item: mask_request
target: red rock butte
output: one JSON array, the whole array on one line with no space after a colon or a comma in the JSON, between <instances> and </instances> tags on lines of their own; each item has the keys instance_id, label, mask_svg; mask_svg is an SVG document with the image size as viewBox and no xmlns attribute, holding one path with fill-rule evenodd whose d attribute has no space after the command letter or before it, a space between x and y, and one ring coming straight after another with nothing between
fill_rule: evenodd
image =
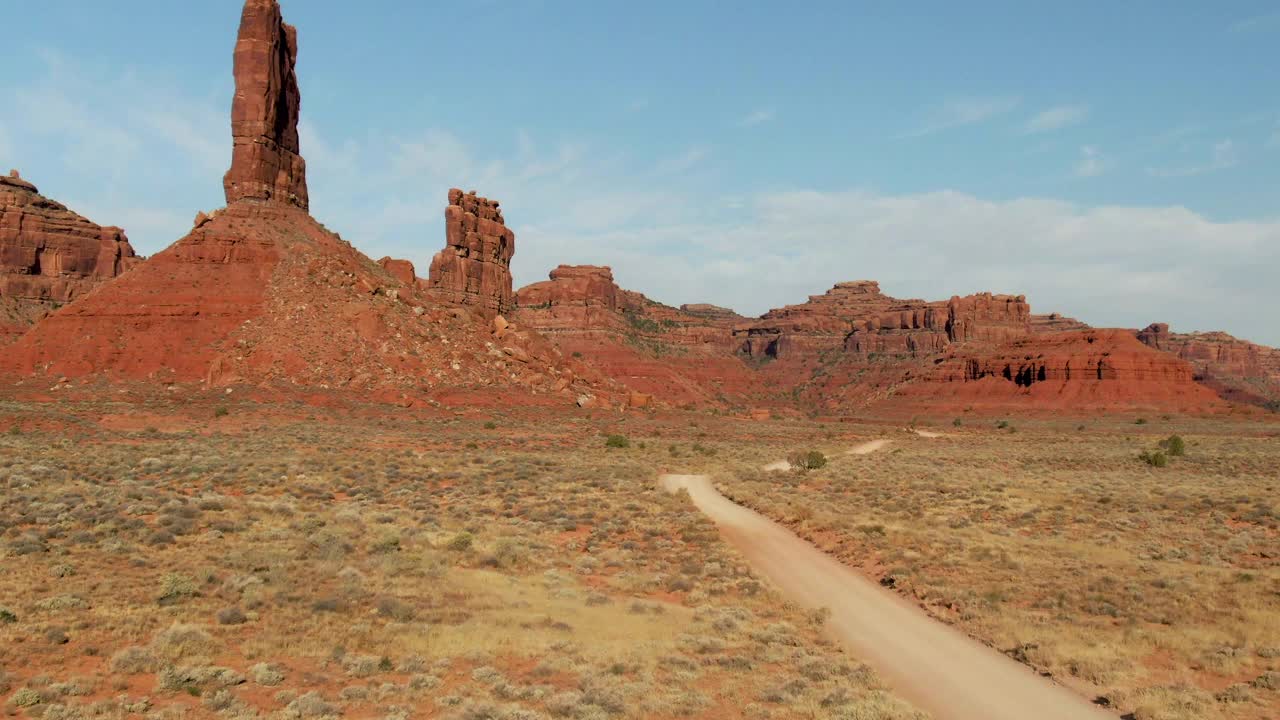
<instances>
[{"instance_id":1,"label":"red rock butte","mask_svg":"<svg viewBox=\"0 0 1280 720\"><path fill-rule=\"evenodd\" d=\"M445 212L446 247L433 257L426 288L430 295L443 302L472 307L489 318L513 310L514 302L510 264L515 251L515 233L506 227L499 202L451 188L448 194L448 205Z\"/></svg>"},{"instance_id":2,"label":"red rock butte","mask_svg":"<svg viewBox=\"0 0 1280 720\"><path fill-rule=\"evenodd\" d=\"M284 23L277 0L248 0L244 7L234 54L235 94L232 107L233 158L231 167L224 177L226 200L230 204L242 199L273 200L287 203L306 210L309 206L305 162L302 157L297 126L300 112L300 95L296 73L298 46L296 29Z\"/></svg>"}]
</instances>

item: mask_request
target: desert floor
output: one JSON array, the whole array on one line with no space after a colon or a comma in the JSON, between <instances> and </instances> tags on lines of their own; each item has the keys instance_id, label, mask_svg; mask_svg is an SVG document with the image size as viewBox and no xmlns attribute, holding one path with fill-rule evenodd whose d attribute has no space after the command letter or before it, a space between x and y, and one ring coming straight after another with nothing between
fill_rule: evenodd
<instances>
[{"instance_id":1,"label":"desert floor","mask_svg":"<svg viewBox=\"0 0 1280 720\"><path fill-rule=\"evenodd\" d=\"M630 413L469 407L408 409L224 397L191 399L174 392L108 401L84 397L0 402L0 695L8 714L51 719L80 717L803 718L924 718L837 637L829 611L807 609L773 588L685 495L666 493L656 481L660 473L705 473L726 495L786 526L861 574L969 635L1109 708L1139 718L1268 718L1280 707L1280 523L1274 501L1280 464L1280 424L1163 418L935 423L928 438L897 425L779 420L754 422L705 413ZM808 471L761 468L799 450L824 452L826 466ZM1174 434L1185 439L1185 453L1156 468L1137 458ZM887 440L861 455L848 451Z\"/></svg>"}]
</instances>

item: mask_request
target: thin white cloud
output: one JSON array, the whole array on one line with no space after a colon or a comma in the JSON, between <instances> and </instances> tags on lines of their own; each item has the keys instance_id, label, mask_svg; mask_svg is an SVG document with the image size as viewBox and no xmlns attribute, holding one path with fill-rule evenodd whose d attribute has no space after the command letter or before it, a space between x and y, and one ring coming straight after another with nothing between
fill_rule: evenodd
<instances>
[{"instance_id":1,"label":"thin white cloud","mask_svg":"<svg viewBox=\"0 0 1280 720\"><path fill-rule=\"evenodd\" d=\"M1084 146L1080 148L1081 156L1074 169L1074 174L1078 177L1095 177L1102 174L1106 171L1108 164L1107 160L1095 146Z\"/></svg>"},{"instance_id":2,"label":"thin white cloud","mask_svg":"<svg viewBox=\"0 0 1280 720\"><path fill-rule=\"evenodd\" d=\"M1225 139L1214 143L1210 149L1210 157L1207 162L1195 165L1161 168L1148 168L1148 175L1159 178L1181 178L1190 177L1232 168L1239 163L1239 153L1235 142L1229 139Z\"/></svg>"},{"instance_id":3,"label":"thin white cloud","mask_svg":"<svg viewBox=\"0 0 1280 720\"><path fill-rule=\"evenodd\" d=\"M1027 134L1034 134L1054 131L1081 123L1088 117L1090 110L1086 105L1061 105L1044 110L1030 119L1024 127L1023 132Z\"/></svg>"},{"instance_id":4,"label":"thin white cloud","mask_svg":"<svg viewBox=\"0 0 1280 720\"><path fill-rule=\"evenodd\" d=\"M1271 12L1242 19L1234 23L1229 27L1229 31L1235 33L1242 33L1257 32L1275 29L1280 29L1280 12Z\"/></svg>"},{"instance_id":5,"label":"thin white cloud","mask_svg":"<svg viewBox=\"0 0 1280 720\"><path fill-rule=\"evenodd\" d=\"M709 151L705 147L695 146L677 155L661 159L655 166L655 174L662 175L677 175L687 172L697 166L708 157Z\"/></svg>"},{"instance_id":6,"label":"thin white cloud","mask_svg":"<svg viewBox=\"0 0 1280 720\"><path fill-rule=\"evenodd\" d=\"M739 120L737 124L741 127L751 127L770 122L776 118L776 111L773 109L758 109L751 112Z\"/></svg>"},{"instance_id":7,"label":"thin white cloud","mask_svg":"<svg viewBox=\"0 0 1280 720\"><path fill-rule=\"evenodd\" d=\"M925 121L918 127L895 136L900 139L920 137L959 127L981 123L1012 111L1019 105L1019 99L1010 97L972 97L949 100L929 113Z\"/></svg>"}]
</instances>

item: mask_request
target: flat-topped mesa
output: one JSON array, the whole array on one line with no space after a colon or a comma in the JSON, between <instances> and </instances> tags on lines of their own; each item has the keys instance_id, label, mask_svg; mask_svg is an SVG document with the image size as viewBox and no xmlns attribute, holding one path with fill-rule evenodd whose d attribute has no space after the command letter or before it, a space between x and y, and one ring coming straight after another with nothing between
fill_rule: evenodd
<instances>
[{"instance_id":1,"label":"flat-topped mesa","mask_svg":"<svg viewBox=\"0 0 1280 720\"><path fill-rule=\"evenodd\" d=\"M0 176L0 300L4 305L0 324L23 329L44 314L85 294L96 286L121 274L140 262L123 231L117 227L98 225L40 194L35 186L13 171L7 176Z\"/></svg>"},{"instance_id":2,"label":"flat-topped mesa","mask_svg":"<svg viewBox=\"0 0 1280 720\"><path fill-rule=\"evenodd\" d=\"M509 264L515 252L515 233L505 226L499 202L451 188L446 213L446 247L433 258L425 288L429 294L444 302L469 307L488 317L506 313L514 308L515 301Z\"/></svg>"},{"instance_id":3,"label":"flat-topped mesa","mask_svg":"<svg viewBox=\"0 0 1280 720\"><path fill-rule=\"evenodd\" d=\"M305 162L301 155L298 130L300 95L295 69L298 49L296 28L284 23L277 0L247 0L243 10L234 57L235 95L232 108L233 157L231 168L223 177L227 204L246 199L280 202L307 210L309 206Z\"/></svg>"}]
</instances>

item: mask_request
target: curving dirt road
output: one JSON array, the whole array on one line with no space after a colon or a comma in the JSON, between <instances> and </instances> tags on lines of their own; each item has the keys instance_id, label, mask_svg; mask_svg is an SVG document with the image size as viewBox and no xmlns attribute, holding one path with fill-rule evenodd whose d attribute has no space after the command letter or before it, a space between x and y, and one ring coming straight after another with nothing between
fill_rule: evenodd
<instances>
[{"instance_id":1,"label":"curving dirt road","mask_svg":"<svg viewBox=\"0 0 1280 720\"><path fill-rule=\"evenodd\" d=\"M695 505L719 525L723 534L756 569L793 600L806 607L831 609L828 627L858 657L874 667L899 695L941 720L1099 720L1116 717L1000 653L927 616L922 610L852 570L768 519L723 497L705 475L662 475L659 482L669 491L687 490Z\"/></svg>"}]
</instances>

